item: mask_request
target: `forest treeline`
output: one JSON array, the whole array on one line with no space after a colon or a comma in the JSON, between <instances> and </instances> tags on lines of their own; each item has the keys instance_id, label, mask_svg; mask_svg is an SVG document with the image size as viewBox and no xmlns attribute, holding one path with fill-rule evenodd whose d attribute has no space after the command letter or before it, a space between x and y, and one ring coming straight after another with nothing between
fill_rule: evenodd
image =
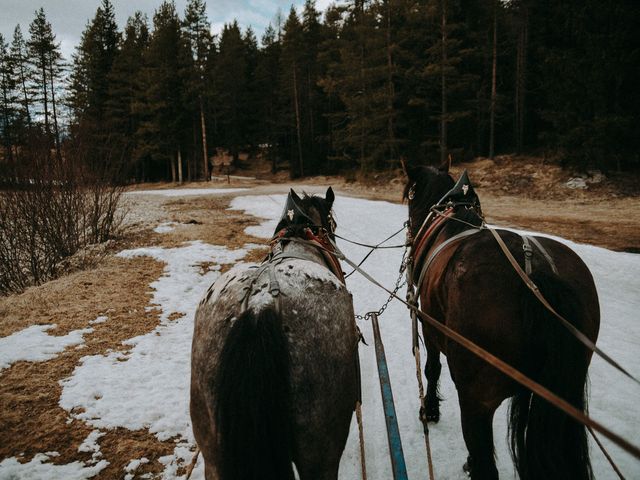
<instances>
[{"instance_id":1,"label":"forest treeline","mask_svg":"<svg viewBox=\"0 0 640 480\"><path fill-rule=\"evenodd\" d=\"M213 36L203 0L190 0L182 15L168 0L158 6L151 22L140 12L130 17L122 31L116 23L113 4L105 0L88 23L73 58L65 62L43 9L38 10L25 38L18 25L11 40L0 37L1 132L4 163L17 164L33 144L44 145L51 162L79 153L91 169L114 171L129 181L200 179L210 176L209 158L221 147L236 157L241 151L269 159L274 170L288 167L292 177L357 169L365 172L396 168L402 156L415 163L436 163L452 154L456 160L513 152L542 154L579 167L624 170L639 169L640 51L637 39L640 12L635 1L557 0L362 0L341 2L320 13L312 0L284 15L277 15L258 40L255 31L232 22Z\"/></svg>"}]
</instances>

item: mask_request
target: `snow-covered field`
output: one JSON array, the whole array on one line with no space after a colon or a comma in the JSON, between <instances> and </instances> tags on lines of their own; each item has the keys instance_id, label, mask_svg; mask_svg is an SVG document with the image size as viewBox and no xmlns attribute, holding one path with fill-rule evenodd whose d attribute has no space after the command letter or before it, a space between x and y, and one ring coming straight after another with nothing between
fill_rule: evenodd
<instances>
[{"instance_id":1,"label":"snow-covered field","mask_svg":"<svg viewBox=\"0 0 640 480\"><path fill-rule=\"evenodd\" d=\"M125 341L132 347L129 353L114 353L84 357L72 376L62 381L60 404L73 417L83 420L96 428L81 447L95 452L93 462L54 466L45 462L56 453L44 452L25 466L6 458L0 465L0 479L19 478L89 478L105 466L98 447L100 430L118 426L133 429L146 428L160 439L177 438L174 454L162 459L165 469L163 478L174 479L178 467L190 461L193 440L188 411L189 361L193 316L200 297L219 274L219 264L238 262L254 244L235 250L194 241L177 248L146 248L121 252L121 257L150 256L166 263L163 276L149 286L155 290L151 308L161 308L161 323L153 332ZM596 279L602 310L602 321L599 345L638 377L640 370L640 255L613 252L600 248L566 242L586 261ZM422 429L417 417L418 403L409 318L405 307L395 301L380 319L409 476L413 479L427 478ZM596 357L591 366L591 415L636 444L640 443L640 410L637 405L640 388ZM362 321L360 327L370 346L360 346L363 385L363 409L368 473L370 480L392 478L370 324ZM406 206L376 201L339 197L334 206L339 234L364 243L376 243L400 228L406 216ZM437 479L465 479L461 467L467 456L462 438L456 393L444 362L440 389L444 398L441 423L432 426L430 435ZM264 219L264 224L247 228L247 233L265 238L271 236L285 199L284 195L240 196L233 200L232 207ZM398 250L379 250L364 265L365 270L389 287L394 286L402 252ZM378 309L388 295L355 273L348 280L358 314ZM501 479L515 478L506 443L506 408L504 404L496 414L494 435ZM348 443L341 464L340 479L360 479L358 436L354 417ZM628 478L640 478L640 463L605 440L612 454ZM597 479L617 478L595 445L591 453ZM50 343L45 327L21 335L28 337L27 343ZM341 242L340 247L351 259L359 260L368 250ZM7 341L0 344L0 368L16 360L10 355ZM135 468L147 459L132 459L122 478L132 478ZM204 479L201 460L191 478ZM206 262L217 264L203 275L200 265ZM80 344L82 330L65 344ZM63 347L56 346L42 351L52 356ZM184 315L173 321L176 313Z\"/></svg>"}]
</instances>

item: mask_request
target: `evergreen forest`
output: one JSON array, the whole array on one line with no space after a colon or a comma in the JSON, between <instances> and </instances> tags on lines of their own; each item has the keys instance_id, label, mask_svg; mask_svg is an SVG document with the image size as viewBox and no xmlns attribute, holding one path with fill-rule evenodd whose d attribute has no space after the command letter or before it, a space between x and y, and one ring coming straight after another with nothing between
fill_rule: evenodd
<instances>
[{"instance_id":1,"label":"evergreen forest","mask_svg":"<svg viewBox=\"0 0 640 480\"><path fill-rule=\"evenodd\" d=\"M210 157L223 148L235 157L266 158L274 171L287 169L291 177L357 171L366 173L398 168L402 157L411 163L436 164L451 156L456 160L510 153L538 155L582 169L627 171L640 169L640 44L636 28L640 25L640 8L635 0L355 0L337 2L321 13L313 0L278 16L262 33L230 23L213 33L203 0L190 0L183 13L170 0L160 3L150 19L139 11L119 27L111 1L103 0L85 30L72 58L65 59L43 8L36 12L31 24L0 36L0 167L4 173L28 160L36 149L47 162L63 162L67 158L81 158L86 169L114 174L123 182L196 180L210 177Z\"/></svg>"}]
</instances>

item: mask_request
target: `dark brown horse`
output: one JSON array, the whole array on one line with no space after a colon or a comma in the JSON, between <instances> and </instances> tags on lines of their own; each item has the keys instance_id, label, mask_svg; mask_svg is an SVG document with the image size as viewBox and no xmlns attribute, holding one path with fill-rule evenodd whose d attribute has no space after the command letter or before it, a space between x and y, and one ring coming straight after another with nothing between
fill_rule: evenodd
<instances>
[{"instance_id":1,"label":"dark brown horse","mask_svg":"<svg viewBox=\"0 0 640 480\"><path fill-rule=\"evenodd\" d=\"M191 392L191 416L194 434L205 461L206 480L293 479L292 461L296 466L301 479L335 480L358 395L357 336L351 296L345 286L339 264L328 252L334 225L331 210L334 198L333 191L329 189L325 198L310 196L298 197L292 189L272 242L272 252L260 267L237 266L219 278L209 289L196 312L192 351Z\"/></svg>"},{"instance_id":2,"label":"dark brown horse","mask_svg":"<svg viewBox=\"0 0 640 480\"><path fill-rule=\"evenodd\" d=\"M582 410L587 409L586 380L592 352L582 345L534 296L516 272L490 232L479 228L484 223L479 200L465 172L456 184L446 168L420 167L407 169L408 181L404 195L408 202L414 261L412 278L417 287L422 310L516 368ZM432 422L440 420L438 382L441 369L440 352L446 355L452 378L457 388L464 439L469 453L467 466L473 480L498 478L494 455L492 423L495 410L504 400L511 397L509 420L511 450L519 476L524 480L592 479L585 427L519 385L490 365L423 323L423 330L427 351L425 373L427 381L426 415ZM581 259L564 244L548 238L522 236L510 231L498 230L500 235L515 258L556 311L595 343L599 329L599 303L592 275Z\"/></svg>"}]
</instances>

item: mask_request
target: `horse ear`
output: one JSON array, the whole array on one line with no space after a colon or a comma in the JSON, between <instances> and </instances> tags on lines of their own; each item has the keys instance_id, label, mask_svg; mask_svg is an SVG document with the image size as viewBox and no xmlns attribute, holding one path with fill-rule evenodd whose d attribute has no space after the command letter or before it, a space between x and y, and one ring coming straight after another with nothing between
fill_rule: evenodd
<instances>
[{"instance_id":1,"label":"horse ear","mask_svg":"<svg viewBox=\"0 0 640 480\"><path fill-rule=\"evenodd\" d=\"M403 172L404 172L405 176L410 177L407 167L406 159L403 155L400 159L401 164Z\"/></svg>"},{"instance_id":2,"label":"horse ear","mask_svg":"<svg viewBox=\"0 0 640 480\"><path fill-rule=\"evenodd\" d=\"M444 161L437 169L444 173L449 173L451 166L452 161L452 157L449 153L447 160Z\"/></svg>"},{"instance_id":3,"label":"horse ear","mask_svg":"<svg viewBox=\"0 0 640 480\"><path fill-rule=\"evenodd\" d=\"M335 196L331 186L329 186L326 192L325 199L329 204L333 204L334 200L335 200Z\"/></svg>"}]
</instances>

